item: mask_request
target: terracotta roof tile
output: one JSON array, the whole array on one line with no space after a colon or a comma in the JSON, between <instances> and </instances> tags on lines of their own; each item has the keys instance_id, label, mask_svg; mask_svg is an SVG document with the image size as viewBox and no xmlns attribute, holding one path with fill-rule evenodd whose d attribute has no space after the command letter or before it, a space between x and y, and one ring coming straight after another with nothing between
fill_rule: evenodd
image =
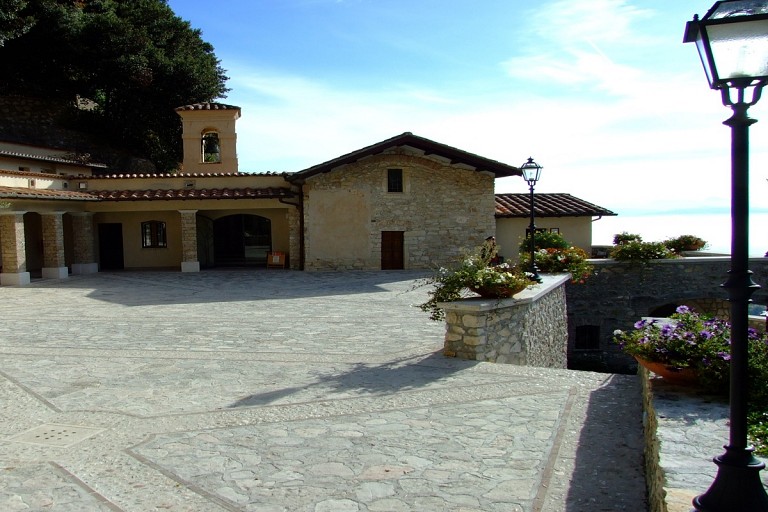
<instances>
[{"instance_id":1,"label":"terracotta roof tile","mask_svg":"<svg viewBox=\"0 0 768 512\"><path fill-rule=\"evenodd\" d=\"M73 191L49 189L39 189L15 187L0 187L0 199L40 199L61 200L96 201L99 199L88 193Z\"/></svg>"},{"instance_id":2,"label":"terracotta roof tile","mask_svg":"<svg viewBox=\"0 0 768 512\"><path fill-rule=\"evenodd\" d=\"M107 165L103 163L91 162L84 162L79 160L45 155L40 155L4 150L0 150L0 155L5 156L25 159L30 160L50 162L61 163L93 168L107 168Z\"/></svg>"},{"instance_id":3,"label":"terracotta roof tile","mask_svg":"<svg viewBox=\"0 0 768 512\"><path fill-rule=\"evenodd\" d=\"M281 176L287 173L270 172L257 174L236 172L213 172L209 173L138 173L110 174L87 176L82 178L95 179L124 179L147 178L155 179L159 178L163 179L172 178L203 178L226 177L234 177L238 178L262 176Z\"/></svg>"},{"instance_id":4,"label":"terracotta roof tile","mask_svg":"<svg viewBox=\"0 0 768 512\"><path fill-rule=\"evenodd\" d=\"M534 208L536 217L566 217L589 216L616 216L616 213L565 193L553 193L551 194L535 194ZM530 216L530 194L495 194L496 210L495 216L505 218L526 217Z\"/></svg>"},{"instance_id":5,"label":"terracotta roof tile","mask_svg":"<svg viewBox=\"0 0 768 512\"><path fill-rule=\"evenodd\" d=\"M57 174L37 172L31 171L21 171L17 170L5 169L0 168L0 175L9 176L22 176L34 179L35 178L60 179L65 179L68 177L61 175Z\"/></svg>"},{"instance_id":6,"label":"terracotta roof tile","mask_svg":"<svg viewBox=\"0 0 768 512\"><path fill-rule=\"evenodd\" d=\"M184 189L162 190L130 190L114 191L110 190L100 191L92 191L88 192L102 201L136 201L181 200L231 199L262 199L295 197L295 193L286 188L247 188L237 189L226 188L222 189Z\"/></svg>"},{"instance_id":7,"label":"terracotta roof tile","mask_svg":"<svg viewBox=\"0 0 768 512\"><path fill-rule=\"evenodd\" d=\"M175 109L176 111L191 110L241 110L240 107L236 106L212 102L201 102L203 103L198 103L180 106Z\"/></svg>"}]
</instances>

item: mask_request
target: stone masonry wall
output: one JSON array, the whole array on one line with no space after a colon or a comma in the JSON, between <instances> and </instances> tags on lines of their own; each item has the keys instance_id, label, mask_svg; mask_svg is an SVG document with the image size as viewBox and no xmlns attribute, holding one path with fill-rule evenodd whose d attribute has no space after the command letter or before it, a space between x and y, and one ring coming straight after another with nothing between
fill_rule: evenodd
<instances>
[{"instance_id":1,"label":"stone masonry wall","mask_svg":"<svg viewBox=\"0 0 768 512\"><path fill-rule=\"evenodd\" d=\"M182 260L184 262L194 262L198 261L197 231L196 222L196 216L197 210L184 210L179 212L181 217Z\"/></svg>"},{"instance_id":2,"label":"stone masonry wall","mask_svg":"<svg viewBox=\"0 0 768 512\"><path fill-rule=\"evenodd\" d=\"M73 242L74 248L73 263L83 264L95 262L94 225L92 213L71 213L73 226Z\"/></svg>"},{"instance_id":3,"label":"stone masonry wall","mask_svg":"<svg viewBox=\"0 0 768 512\"><path fill-rule=\"evenodd\" d=\"M296 270L300 269L301 264L300 225L300 220L299 209L290 207L288 210L289 242L289 268Z\"/></svg>"},{"instance_id":4,"label":"stone masonry wall","mask_svg":"<svg viewBox=\"0 0 768 512\"><path fill-rule=\"evenodd\" d=\"M63 213L47 213L42 215L42 237L44 261L44 266L53 268L65 266L65 256L63 234Z\"/></svg>"},{"instance_id":5,"label":"stone masonry wall","mask_svg":"<svg viewBox=\"0 0 768 512\"><path fill-rule=\"evenodd\" d=\"M613 331L631 329L635 322L645 316L660 316L651 313L663 306L685 304L698 311L725 318L729 318L729 307L727 291L719 285L727 280L731 260L727 257L688 257L679 259L652 261L642 265L606 260L594 260L595 274L583 284L567 284L566 289L568 307L569 341L568 355L570 367L615 372L634 372L636 367L635 361L624 354L611 341ZM768 304L768 258L750 259L750 268L753 273L753 280L762 287L752 295L753 303ZM599 326L599 347L592 350L575 350L576 330L579 326Z\"/></svg>"},{"instance_id":6,"label":"stone masonry wall","mask_svg":"<svg viewBox=\"0 0 768 512\"><path fill-rule=\"evenodd\" d=\"M5 273L26 272L25 242L23 217L23 213L11 213L0 215L0 242L2 245L2 258L0 261L0 266Z\"/></svg>"},{"instance_id":7,"label":"stone masonry wall","mask_svg":"<svg viewBox=\"0 0 768 512\"><path fill-rule=\"evenodd\" d=\"M512 299L492 300L478 298L442 304L446 312L446 330L444 350L445 355L464 359L553 368L567 368L567 329L565 283L570 277L556 276L546 276L542 284L518 294Z\"/></svg>"},{"instance_id":8,"label":"stone masonry wall","mask_svg":"<svg viewBox=\"0 0 768 512\"><path fill-rule=\"evenodd\" d=\"M318 259L311 257L314 238L334 236L330 233L312 232L310 218L305 221L306 266L307 270L320 269L379 269L381 264L381 231L404 231L405 269L424 269L453 262L463 251L480 246L486 237L495 233L494 177L489 174L450 165L427 157L410 154L401 149L374 156L313 178L305 187L305 216L310 209L314 190L354 190L365 194L370 205L370 218L362 219L368 226L367 254L360 258L345 258L343 252L336 258ZM389 168L403 168L405 187L404 193L388 193L386 189L386 173ZM349 215L368 215L356 210ZM344 230L346 226L337 226L337 230Z\"/></svg>"}]
</instances>

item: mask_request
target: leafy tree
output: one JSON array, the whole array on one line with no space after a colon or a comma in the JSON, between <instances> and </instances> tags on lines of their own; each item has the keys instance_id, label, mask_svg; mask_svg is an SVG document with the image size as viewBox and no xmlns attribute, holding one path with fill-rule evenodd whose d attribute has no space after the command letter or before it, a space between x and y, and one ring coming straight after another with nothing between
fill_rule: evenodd
<instances>
[{"instance_id":1,"label":"leafy tree","mask_svg":"<svg viewBox=\"0 0 768 512\"><path fill-rule=\"evenodd\" d=\"M28 3L24 0L0 0L0 48L4 45L7 40L17 37L27 31L33 25L34 21L31 17L22 15L21 11Z\"/></svg>"},{"instance_id":2,"label":"leafy tree","mask_svg":"<svg viewBox=\"0 0 768 512\"><path fill-rule=\"evenodd\" d=\"M0 58L8 72L0 76L0 92L59 98L66 101L86 100L93 108L80 111L76 119L79 124L113 145L129 149L132 154L149 158L162 170L174 169L181 156L181 132L179 120L173 109L184 104L214 100L225 95L227 79L211 44L202 40L201 32L175 15L165 0L29 0L16 14L35 20L34 24L26 33L8 41L0 50Z\"/></svg>"}]
</instances>

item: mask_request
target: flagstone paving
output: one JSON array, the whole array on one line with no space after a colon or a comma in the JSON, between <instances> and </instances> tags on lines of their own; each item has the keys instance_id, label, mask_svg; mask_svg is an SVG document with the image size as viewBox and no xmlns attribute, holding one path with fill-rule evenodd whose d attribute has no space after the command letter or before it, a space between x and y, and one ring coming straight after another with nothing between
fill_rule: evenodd
<instances>
[{"instance_id":1,"label":"flagstone paving","mask_svg":"<svg viewBox=\"0 0 768 512\"><path fill-rule=\"evenodd\" d=\"M0 289L0 511L330 511L646 511L641 400L637 377L462 361L441 356L444 325L430 321L415 305L426 299L426 288L413 288L419 272L316 272L235 269L186 274L175 272L112 272L54 280L34 280L30 286Z\"/></svg>"}]
</instances>

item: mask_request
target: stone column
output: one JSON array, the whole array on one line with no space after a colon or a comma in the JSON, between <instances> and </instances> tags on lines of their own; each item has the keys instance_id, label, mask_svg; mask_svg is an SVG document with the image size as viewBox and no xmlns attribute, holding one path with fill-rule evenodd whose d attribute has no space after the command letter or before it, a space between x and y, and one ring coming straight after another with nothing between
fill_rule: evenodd
<instances>
[{"instance_id":1,"label":"stone column","mask_svg":"<svg viewBox=\"0 0 768 512\"><path fill-rule=\"evenodd\" d=\"M42 221L43 259L42 278L60 279L67 278L69 273L65 261L63 222L63 212L41 213Z\"/></svg>"},{"instance_id":2,"label":"stone column","mask_svg":"<svg viewBox=\"0 0 768 512\"><path fill-rule=\"evenodd\" d=\"M69 215L72 217L73 237L73 246L74 252L73 256L72 269L72 274L89 274L98 272L98 265L95 254L95 244L94 225L93 218L94 214L89 212L76 212Z\"/></svg>"},{"instance_id":3,"label":"stone column","mask_svg":"<svg viewBox=\"0 0 768 512\"><path fill-rule=\"evenodd\" d=\"M287 211L287 217L289 229L289 267L296 270L300 269L301 261L301 221L298 208L289 208Z\"/></svg>"},{"instance_id":4,"label":"stone column","mask_svg":"<svg viewBox=\"0 0 768 512\"><path fill-rule=\"evenodd\" d=\"M12 212L0 212L0 249L2 256L2 273L0 273L0 285L26 285L31 282L30 275L26 270L26 252L24 226L24 212L10 211Z\"/></svg>"},{"instance_id":5,"label":"stone column","mask_svg":"<svg viewBox=\"0 0 768 512\"><path fill-rule=\"evenodd\" d=\"M182 253L181 272L200 272L200 264L198 258L196 216L197 210L179 210L181 217L181 231Z\"/></svg>"}]
</instances>

